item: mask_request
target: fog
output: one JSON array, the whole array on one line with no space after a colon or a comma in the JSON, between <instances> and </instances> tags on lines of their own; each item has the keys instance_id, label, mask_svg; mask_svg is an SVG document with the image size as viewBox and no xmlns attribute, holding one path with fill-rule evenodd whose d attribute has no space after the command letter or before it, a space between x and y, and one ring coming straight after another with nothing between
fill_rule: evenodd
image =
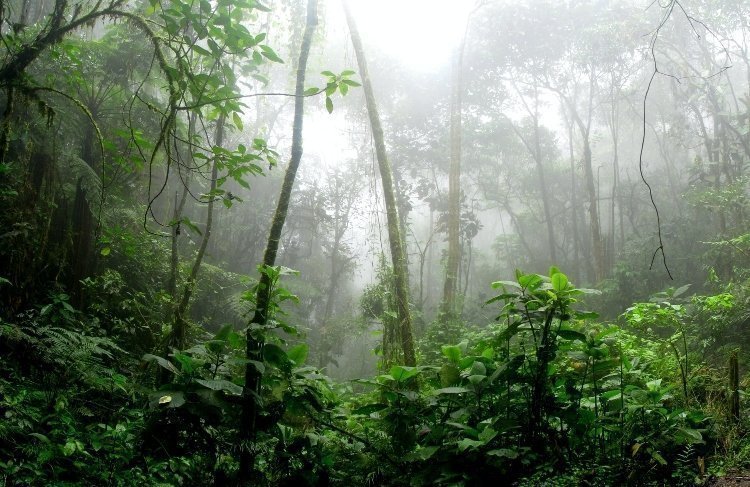
<instances>
[{"instance_id":1,"label":"fog","mask_svg":"<svg viewBox=\"0 0 750 487\"><path fill-rule=\"evenodd\" d=\"M745 485L750 470L747 373L750 362L750 210L747 174L750 152L750 2L737 0L0 0L0 475L3 485L431 486L537 485Z\"/></svg>"}]
</instances>

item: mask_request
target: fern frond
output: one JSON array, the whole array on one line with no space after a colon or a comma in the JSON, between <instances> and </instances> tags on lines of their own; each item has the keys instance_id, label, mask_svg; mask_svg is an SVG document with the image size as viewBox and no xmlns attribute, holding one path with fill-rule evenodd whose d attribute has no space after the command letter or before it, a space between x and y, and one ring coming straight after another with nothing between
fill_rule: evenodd
<instances>
[{"instance_id":1,"label":"fern frond","mask_svg":"<svg viewBox=\"0 0 750 487\"><path fill-rule=\"evenodd\" d=\"M87 201L92 211L98 202L102 191L102 182L99 176L91 166L85 161L76 155L67 153L63 155L58 162L58 168L63 178L63 181L75 188L80 179Z\"/></svg>"}]
</instances>

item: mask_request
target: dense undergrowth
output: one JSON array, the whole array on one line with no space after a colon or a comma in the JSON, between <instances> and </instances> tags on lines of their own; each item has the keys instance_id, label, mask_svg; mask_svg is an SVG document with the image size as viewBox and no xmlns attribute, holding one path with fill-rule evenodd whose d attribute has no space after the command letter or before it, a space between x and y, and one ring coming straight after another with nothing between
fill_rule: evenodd
<instances>
[{"instance_id":1,"label":"dense undergrowth","mask_svg":"<svg viewBox=\"0 0 750 487\"><path fill-rule=\"evenodd\" d=\"M595 313L580 310L580 299L596 291L577 289L554 267L548 276L517 273L517 280L492 283L498 294L486 305L498 315L493 323L462 324L460 343L439 343L426 338L421 341L421 366L392 366L370 379L339 384L306 363L308 348L278 310L260 361L253 363L263 378L256 432L250 445L238 441L239 406L245 357L243 329L228 324L212 335L194 327L191 347L162 357L151 353L160 340L152 321L158 297L129 290L118 270L110 269L91 283L92 299L86 309L76 309L61 290L53 291L36 307L3 319L0 336L3 357L0 380L0 458L4 485L230 485L237 476L239 448L249 448L255 462L253 485L486 485L499 479L522 485L694 485L710 474L747 466L746 422L732 417L727 407L731 398L726 363L732 352L732 324L742 322L743 287L729 286L714 296L688 296L687 287L658 294L648 302L634 304L614 323L599 322ZM279 284L277 299L292 299Z\"/></svg>"},{"instance_id":2,"label":"dense undergrowth","mask_svg":"<svg viewBox=\"0 0 750 487\"><path fill-rule=\"evenodd\" d=\"M3 486L267 486L703 485L728 472L750 469L750 423L744 415L750 298L747 168L750 154L746 1L651 4L650 18L620 2L476 2L483 10L465 25L466 60L419 77L379 52L373 63L385 128L381 126L363 55L355 74L347 48L315 79L304 79L315 26L318 2L235 0L0 1L0 436L0 478ZM300 175L303 118L335 110L345 113L333 125L307 120L335 161L313 151ZM375 282L362 292L354 287L355 269L369 258ZM372 151L378 160L388 223L389 257L385 241ZM554 266L544 275L516 271L514 280L490 282L518 267L540 272L552 263L569 270L571 279ZM328 63L339 40L328 40L311 55ZM346 144L323 136L333 126L352 139ZM647 260L660 256L667 272L650 272ZM367 101L339 98L363 85ZM663 289L671 274L693 284ZM289 179L276 169L291 151ZM490 237L479 232L492 219L500 225ZM294 125L289 133L286 106L294 105ZM399 160L391 172L385 148ZM353 228L370 218L373 229ZM401 38L389 25L383 35ZM597 290L575 287L579 279Z\"/></svg>"}]
</instances>

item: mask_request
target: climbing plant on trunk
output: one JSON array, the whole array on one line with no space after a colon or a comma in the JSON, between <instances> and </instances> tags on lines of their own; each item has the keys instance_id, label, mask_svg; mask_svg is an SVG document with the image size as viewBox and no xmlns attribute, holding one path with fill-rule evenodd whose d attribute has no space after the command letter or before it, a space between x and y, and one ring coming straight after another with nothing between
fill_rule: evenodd
<instances>
[{"instance_id":1,"label":"climbing plant on trunk","mask_svg":"<svg viewBox=\"0 0 750 487\"><path fill-rule=\"evenodd\" d=\"M302 140L305 74L313 35L317 22L317 0L308 0L306 24L300 51L296 77L294 118L293 122L291 156L286 172L266 245L255 302L255 311L247 331L246 344L246 357L248 361L245 371L240 434L240 438L243 443L241 447L239 480L241 485L249 484L254 467L254 456L249 446L256 431L256 421L262 373L255 364L263 361L264 333L269 320L269 309L271 305L273 273L268 269L275 265L281 234L286 218L292 191L303 152Z\"/></svg>"},{"instance_id":2,"label":"climbing plant on trunk","mask_svg":"<svg viewBox=\"0 0 750 487\"><path fill-rule=\"evenodd\" d=\"M392 171L385 147L383 130L375 99L360 35L348 4L346 0L342 1L362 81L366 102L382 184L387 217L388 232L392 263L394 272L394 289L396 297L396 313L398 318L399 332L404 364L408 366L416 366L416 359L412 329L412 321L409 306L409 289L408 268L404 246L401 235L398 211L394 188Z\"/></svg>"}]
</instances>

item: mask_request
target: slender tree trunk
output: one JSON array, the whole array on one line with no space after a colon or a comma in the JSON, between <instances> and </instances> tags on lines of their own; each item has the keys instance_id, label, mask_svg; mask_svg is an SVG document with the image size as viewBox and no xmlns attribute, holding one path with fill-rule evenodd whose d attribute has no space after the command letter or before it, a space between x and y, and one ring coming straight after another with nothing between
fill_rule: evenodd
<instances>
[{"instance_id":1,"label":"slender tree trunk","mask_svg":"<svg viewBox=\"0 0 750 487\"><path fill-rule=\"evenodd\" d=\"M297 66L295 93L295 104L292 137L291 157L285 175L275 213L273 218L263 259L263 266L267 268L275 265L281 234L286 218L297 171L303 154L302 136L304 108L304 88L306 69L314 31L318 23L317 0L308 0L307 6L306 23ZM245 368L244 386L240 430L240 467L238 480L240 485L250 485L253 480L255 456L250 445L256 433L256 422L262 375L253 363L248 363ZM264 329L267 324L273 284L268 273L262 272L257 290L256 309L247 332L246 359L258 362L263 360ZM256 335L255 329L261 330Z\"/></svg>"},{"instance_id":2,"label":"slender tree trunk","mask_svg":"<svg viewBox=\"0 0 750 487\"><path fill-rule=\"evenodd\" d=\"M186 203L190 188L191 176L189 171L184 180L184 184L181 196L178 203L176 192L175 195L171 241L170 266L170 272L167 284L167 291L171 298L173 305L177 302L177 284L179 269L178 239L181 232L181 227L179 223ZM196 119L196 114L194 113L188 117L188 127L187 140L192 140ZM193 164L192 147L188 146L189 153L186 159L191 162L188 171L193 170Z\"/></svg>"},{"instance_id":3,"label":"slender tree trunk","mask_svg":"<svg viewBox=\"0 0 750 487\"><path fill-rule=\"evenodd\" d=\"M573 242L573 268L574 274L577 278L581 279L580 260L579 252L580 248L578 224L578 206L576 178L576 172L574 152L573 141L573 126L572 121L568 121L567 125L569 144L569 157L571 177L571 203Z\"/></svg>"},{"instance_id":4,"label":"slender tree trunk","mask_svg":"<svg viewBox=\"0 0 750 487\"><path fill-rule=\"evenodd\" d=\"M448 223L447 227L448 239L448 250L445 279L443 292L442 315L444 322L456 318L456 299L458 284L458 274L461 250L460 245L460 195L461 191L460 182L462 114L462 70L464 45L463 41L454 54L452 70L452 84L450 110L450 156L448 202Z\"/></svg>"},{"instance_id":5,"label":"slender tree trunk","mask_svg":"<svg viewBox=\"0 0 750 487\"><path fill-rule=\"evenodd\" d=\"M416 366L416 360L412 330L412 323L408 297L409 291L407 261L401 233L397 206L394 190L392 171L387 155L384 139L383 130L376 104L372 86L360 37L348 4L346 0L342 0L361 77L366 100L368 114L375 144L377 158L382 182L387 218L390 248L394 274L394 283L401 344L403 355L404 364L408 366Z\"/></svg>"},{"instance_id":6,"label":"slender tree trunk","mask_svg":"<svg viewBox=\"0 0 750 487\"><path fill-rule=\"evenodd\" d=\"M589 132L583 133L584 153L584 169L587 192L589 200L589 211L591 238L594 261L594 280L597 282L603 278L604 274L604 248L601 235L597 193L594 178Z\"/></svg>"},{"instance_id":7,"label":"slender tree trunk","mask_svg":"<svg viewBox=\"0 0 750 487\"><path fill-rule=\"evenodd\" d=\"M172 348L180 350L185 348L186 340L187 322L185 316L189 310L189 305L193 294L200 269L211 234L213 219L213 211L215 198L213 194L216 187L218 176L218 167L215 157L212 166L206 214L206 223L199 248L190 273L183 289L182 295L175 308L172 331L167 341L167 352ZM217 122L214 145L219 147L223 146L224 136L225 115L222 115Z\"/></svg>"}]
</instances>

